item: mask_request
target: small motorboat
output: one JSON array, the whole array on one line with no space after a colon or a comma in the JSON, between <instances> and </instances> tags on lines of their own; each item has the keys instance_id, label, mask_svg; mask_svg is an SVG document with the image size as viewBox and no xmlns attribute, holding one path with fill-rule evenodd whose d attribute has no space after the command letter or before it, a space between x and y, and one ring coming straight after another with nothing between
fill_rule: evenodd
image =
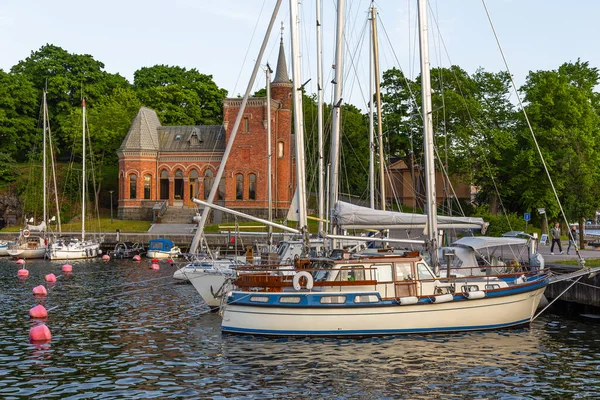
<instances>
[{"instance_id":1,"label":"small motorboat","mask_svg":"<svg viewBox=\"0 0 600 400\"><path fill-rule=\"evenodd\" d=\"M153 239L149 241L148 249L146 254L148 258L157 259L165 259L178 257L181 255L181 251L179 247L174 245L174 244L171 240L163 238L159 238L157 239Z\"/></svg>"},{"instance_id":2,"label":"small motorboat","mask_svg":"<svg viewBox=\"0 0 600 400\"><path fill-rule=\"evenodd\" d=\"M146 250L143 243L135 242L118 242L115 246L114 250L108 253L112 259L127 259L132 258L136 255L144 255L146 252Z\"/></svg>"}]
</instances>

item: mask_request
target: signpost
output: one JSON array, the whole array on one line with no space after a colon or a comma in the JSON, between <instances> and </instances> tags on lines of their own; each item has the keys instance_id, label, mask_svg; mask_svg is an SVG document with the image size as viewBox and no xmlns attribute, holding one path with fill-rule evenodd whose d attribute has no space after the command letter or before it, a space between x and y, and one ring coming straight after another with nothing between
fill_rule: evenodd
<instances>
[{"instance_id":1,"label":"signpost","mask_svg":"<svg viewBox=\"0 0 600 400\"><path fill-rule=\"evenodd\" d=\"M526 223L525 232L526 234L527 232L527 226L531 216L529 212L525 212L527 213L524 213L524 219Z\"/></svg>"}]
</instances>

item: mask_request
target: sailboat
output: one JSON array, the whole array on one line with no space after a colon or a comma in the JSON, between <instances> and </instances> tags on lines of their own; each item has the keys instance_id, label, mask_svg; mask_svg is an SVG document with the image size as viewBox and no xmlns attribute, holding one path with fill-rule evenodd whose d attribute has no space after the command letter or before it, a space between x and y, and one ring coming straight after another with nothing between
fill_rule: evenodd
<instances>
[{"instance_id":1,"label":"sailboat","mask_svg":"<svg viewBox=\"0 0 600 400\"><path fill-rule=\"evenodd\" d=\"M82 162L82 203L81 218L82 222L81 229L81 239L75 238L60 238L49 247L49 258L52 260L67 260L93 258L102 254L99 242L93 239L86 239L85 234L85 219L86 189L87 182L86 175L86 103L84 98L82 104L83 125L82 136L82 151L83 155Z\"/></svg>"},{"instance_id":2,"label":"sailboat","mask_svg":"<svg viewBox=\"0 0 600 400\"><path fill-rule=\"evenodd\" d=\"M43 94L43 183L42 187L43 195L43 218L40 224L36 225L27 224L25 228L20 231L19 236L13 244L6 246L6 253L13 257L32 259L41 259L46 257L47 253L49 240L46 233L47 227L46 221L47 219L47 203L46 199L47 187L47 174L46 170L47 164L47 143L48 121L48 112L46 96L46 92L44 89ZM33 224L33 218L28 221ZM34 233L39 231L39 235Z\"/></svg>"},{"instance_id":3,"label":"sailboat","mask_svg":"<svg viewBox=\"0 0 600 400\"><path fill-rule=\"evenodd\" d=\"M428 238L423 243L430 255L429 262L417 252L382 253L352 257L346 254L341 260L323 259L295 259L295 275L282 275L277 269L263 270L249 274L240 273L232 283L238 289L228 292L222 311L222 331L232 333L283 336L356 336L482 330L522 325L531 322L546 287L550 282L550 273L540 266L532 265L495 274L491 268L467 268L460 271L452 270L442 277L438 267L438 220L436 209L433 133L431 121L431 99L426 12L426 0L419 0L419 16L423 105L425 163L427 188L427 213L423 218ZM339 18L343 13L343 1L338 1L338 54L340 54L343 24ZM339 143L332 143L332 169L330 174L332 181L337 177L336 153ZM389 214L379 215L379 221L389 220L398 225L405 223L397 212L392 218ZM362 221L361 210L353 209L349 219L360 225ZM337 203L337 182L330 183L331 204ZM480 223L480 221L465 220L459 222L467 225ZM336 67L341 67L341 60L336 59ZM333 231L330 237L335 239L337 233ZM336 93L341 93L340 87L336 87ZM347 207L340 203L338 209ZM332 133L332 141L338 139ZM371 209L367 216L373 217Z\"/></svg>"}]
</instances>

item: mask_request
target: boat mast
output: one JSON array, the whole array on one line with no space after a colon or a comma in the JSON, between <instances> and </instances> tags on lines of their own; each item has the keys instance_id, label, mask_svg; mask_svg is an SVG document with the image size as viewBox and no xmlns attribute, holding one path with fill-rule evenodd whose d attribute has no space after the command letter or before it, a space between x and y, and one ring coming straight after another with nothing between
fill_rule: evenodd
<instances>
[{"instance_id":1,"label":"boat mast","mask_svg":"<svg viewBox=\"0 0 600 400\"><path fill-rule=\"evenodd\" d=\"M296 182L298 197L298 226L301 231L307 230L306 193L305 161L304 142L304 124L302 111L302 94L303 88L301 84L299 32L298 27L299 23L298 6L298 0L290 0L290 20L292 63L292 90L293 102L294 124L294 131L296 142Z\"/></svg>"},{"instance_id":2,"label":"boat mast","mask_svg":"<svg viewBox=\"0 0 600 400\"><path fill-rule=\"evenodd\" d=\"M374 93L373 82L373 65L374 61L373 48L373 40L369 40L369 45L369 181L370 203L370 208L375 209L375 197L374 162L375 164L374 155L374 112L373 97ZM371 23L371 34L373 37L373 26ZM371 6L373 8L373 1Z\"/></svg>"},{"instance_id":3,"label":"boat mast","mask_svg":"<svg viewBox=\"0 0 600 400\"><path fill-rule=\"evenodd\" d=\"M256 78L264 52L282 0L277 0L275 7L264 38L250 79L237 116L229 139L227 142L226 148L223 154L221 162L207 201L213 204L218 188L219 184L224 172L225 167L241 122L245 108ZM204 227L210 211L210 207L205 207L198 225L196 233L190 246L190 253L197 253L198 246L203 233Z\"/></svg>"},{"instance_id":4,"label":"boat mast","mask_svg":"<svg viewBox=\"0 0 600 400\"><path fill-rule=\"evenodd\" d=\"M338 199L338 184L340 140L340 132L343 72L343 46L344 24L344 10L345 4L344 0L338 0L337 5L336 49L335 56L335 77L333 82L334 88L334 97L333 108L330 159L331 164L330 168L329 199L329 218L331 218ZM332 221L330 230L332 234L337 234L337 228ZM336 247L337 241L332 239L332 248Z\"/></svg>"},{"instance_id":5,"label":"boat mast","mask_svg":"<svg viewBox=\"0 0 600 400\"><path fill-rule=\"evenodd\" d=\"M47 225L47 161L47 118L46 120L47 115L46 90L43 90L43 223Z\"/></svg>"},{"instance_id":6,"label":"boat mast","mask_svg":"<svg viewBox=\"0 0 600 400\"><path fill-rule=\"evenodd\" d=\"M83 153L82 162L82 222L81 229L82 231L81 236L83 242L85 239L85 210L86 188L86 139L85 135L86 129L86 103L85 98L82 101L82 118L83 122L82 137L82 155Z\"/></svg>"},{"instance_id":7,"label":"boat mast","mask_svg":"<svg viewBox=\"0 0 600 400\"><path fill-rule=\"evenodd\" d=\"M378 140L379 166L379 176L381 197L380 200L381 210L386 210L385 179L384 173L385 167L384 161L383 146L382 119L380 85L379 62L377 30L377 25L376 20L377 16L375 7L371 7L371 13L373 52L373 60L374 72L375 88L377 107L377 126L378 130L377 135Z\"/></svg>"},{"instance_id":8,"label":"boat mast","mask_svg":"<svg viewBox=\"0 0 600 400\"><path fill-rule=\"evenodd\" d=\"M272 222L272 147L271 138L272 134L271 117L271 69L267 63L266 74L266 87L267 127L267 182L268 188L267 192L268 196L268 220ZM271 225L268 225L268 241L269 249L272 244L272 235L273 231Z\"/></svg>"},{"instance_id":9,"label":"boat mast","mask_svg":"<svg viewBox=\"0 0 600 400\"><path fill-rule=\"evenodd\" d=\"M434 270L436 275L439 275L439 266L437 260L437 210L435 184L434 153L431 92L430 69L428 42L427 0L418 0L419 33L421 71L422 101L424 147L426 182L426 205L425 210L427 214L428 249L430 254L430 263Z\"/></svg>"},{"instance_id":10,"label":"boat mast","mask_svg":"<svg viewBox=\"0 0 600 400\"><path fill-rule=\"evenodd\" d=\"M323 142L323 75L322 52L321 7L321 0L316 0L316 25L317 47L317 110L318 144L318 219L318 233L324 232L323 226L325 195L325 187L324 182L325 178L324 165Z\"/></svg>"}]
</instances>

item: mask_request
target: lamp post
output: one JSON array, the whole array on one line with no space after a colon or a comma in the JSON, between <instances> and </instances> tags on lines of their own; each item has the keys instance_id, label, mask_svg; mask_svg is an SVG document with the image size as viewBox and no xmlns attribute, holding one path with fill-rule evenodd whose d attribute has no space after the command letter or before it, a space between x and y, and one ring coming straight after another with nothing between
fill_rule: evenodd
<instances>
[{"instance_id":1,"label":"lamp post","mask_svg":"<svg viewBox=\"0 0 600 400\"><path fill-rule=\"evenodd\" d=\"M109 192L111 196L110 199L110 208L111 214L110 212L111 218L111 225L113 222L113 190L110 190Z\"/></svg>"}]
</instances>

